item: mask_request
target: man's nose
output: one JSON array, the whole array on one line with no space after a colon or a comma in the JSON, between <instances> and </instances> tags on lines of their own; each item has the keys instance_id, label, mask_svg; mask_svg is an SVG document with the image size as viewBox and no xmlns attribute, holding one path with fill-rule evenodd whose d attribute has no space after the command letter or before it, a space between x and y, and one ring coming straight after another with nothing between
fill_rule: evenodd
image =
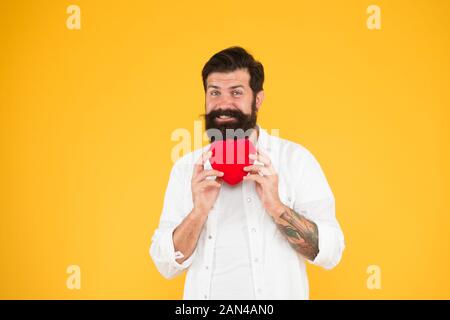
<instances>
[{"instance_id":1,"label":"man's nose","mask_svg":"<svg viewBox=\"0 0 450 320\"><path fill-rule=\"evenodd\" d=\"M233 101L231 96L229 95L222 95L216 105L218 107L216 108L227 109L234 109L237 107L234 105L234 101Z\"/></svg>"}]
</instances>

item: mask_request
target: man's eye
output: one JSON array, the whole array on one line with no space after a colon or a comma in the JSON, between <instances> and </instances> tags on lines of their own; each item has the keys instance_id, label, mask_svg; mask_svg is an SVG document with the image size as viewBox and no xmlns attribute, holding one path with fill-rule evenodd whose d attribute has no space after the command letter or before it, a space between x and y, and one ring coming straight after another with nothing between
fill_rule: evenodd
<instances>
[{"instance_id":1,"label":"man's eye","mask_svg":"<svg viewBox=\"0 0 450 320\"><path fill-rule=\"evenodd\" d=\"M238 91L233 91L232 94L236 96L237 95L242 95L242 92Z\"/></svg>"},{"instance_id":2,"label":"man's eye","mask_svg":"<svg viewBox=\"0 0 450 320\"><path fill-rule=\"evenodd\" d=\"M216 96L220 94L220 92L218 91L212 91L209 93L213 96Z\"/></svg>"}]
</instances>

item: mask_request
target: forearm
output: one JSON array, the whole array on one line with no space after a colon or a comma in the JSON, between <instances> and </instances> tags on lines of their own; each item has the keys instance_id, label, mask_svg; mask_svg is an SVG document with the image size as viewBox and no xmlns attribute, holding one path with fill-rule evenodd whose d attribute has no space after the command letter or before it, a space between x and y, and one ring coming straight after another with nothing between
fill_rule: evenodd
<instances>
[{"instance_id":1,"label":"forearm","mask_svg":"<svg viewBox=\"0 0 450 320\"><path fill-rule=\"evenodd\" d=\"M275 223L284 236L285 236L292 247L299 253L313 262L319 251L318 238L318 229L316 224L288 207L284 206L274 218Z\"/></svg>"},{"instance_id":2,"label":"forearm","mask_svg":"<svg viewBox=\"0 0 450 320\"><path fill-rule=\"evenodd\" d=\"M176 260L180 264L190 257L194 250L197 244L200 234L205 223L207 218L207 215L201 213L194 208L186 217L182 222L174 231L173 235L173 239L175 251L179 251L183 253L184 257Z\"/></svg>"}]
</instances>

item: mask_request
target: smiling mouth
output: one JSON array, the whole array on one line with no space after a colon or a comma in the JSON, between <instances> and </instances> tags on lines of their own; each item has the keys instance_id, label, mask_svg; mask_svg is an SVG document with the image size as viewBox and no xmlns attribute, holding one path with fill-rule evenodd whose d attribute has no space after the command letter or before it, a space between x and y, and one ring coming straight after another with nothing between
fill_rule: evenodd
<instances>
[{"instance_id":1,"label":"smiling mouth","mask_svg":"<svg viewBox=\"0 0 450 320\"><path fill-rule=\"evenodd\" d=\"M236 118L231 116L223 115L219 115L221 116L216 117L216 121L223 122L231 122L236 120Z\"/></svg>"}]
</instances>

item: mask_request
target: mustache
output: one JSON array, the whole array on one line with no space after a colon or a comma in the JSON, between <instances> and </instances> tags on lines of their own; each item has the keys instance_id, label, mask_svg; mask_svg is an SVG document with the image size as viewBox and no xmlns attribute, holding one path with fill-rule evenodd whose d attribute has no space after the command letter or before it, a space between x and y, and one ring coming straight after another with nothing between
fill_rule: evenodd
<instances>
[{"instance_id":1,"label":"mustache","mask_svg":"<svg viewBox=\"0 0 450 320\"><path fill-rule=\"evenodd\" d=\"M237 109L223 109L219 108L211 111L209 113L205 114L204 115L206 119L213 120L218 117L223 116L227 116L236 118L238 120L242 120L246 119L249 115L244 114L243 112Z\"/></svg>"}]
</instances>

